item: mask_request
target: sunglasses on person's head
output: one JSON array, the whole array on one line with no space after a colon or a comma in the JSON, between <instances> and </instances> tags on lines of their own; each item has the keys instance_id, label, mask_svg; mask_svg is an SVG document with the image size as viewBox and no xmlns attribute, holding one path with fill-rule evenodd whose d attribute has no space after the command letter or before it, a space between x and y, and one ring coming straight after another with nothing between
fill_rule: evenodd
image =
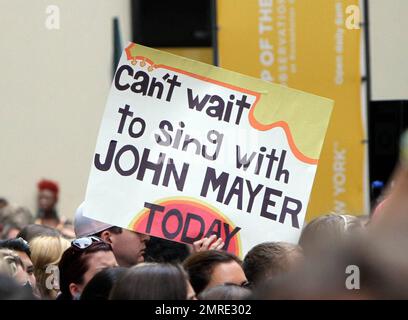
<instances>
[{"instance_id":1,"label":"sunglasses on person's head","mask_svg":"<svg viewBox=\"0 0 408 320\"><path fill-rule=\"evenodd\" d=\"M77 248L83 250L89 247L93 244L93 243L98 242L96 243L103 242L103 240L99 238L94 236L89 236L91 237L85 237L76 239L71 242L71 244L72 246Z\"/></svg>"}]
</instances>

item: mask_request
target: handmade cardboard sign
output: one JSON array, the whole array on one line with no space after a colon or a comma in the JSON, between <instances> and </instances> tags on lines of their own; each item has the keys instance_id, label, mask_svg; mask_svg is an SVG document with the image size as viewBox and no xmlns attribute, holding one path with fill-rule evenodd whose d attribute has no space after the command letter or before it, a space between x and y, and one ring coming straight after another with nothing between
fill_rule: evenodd
<instances>
[{"instance_id":1,"label":"handmade cardboard sign","mask_svg":"<svg viewBox=\"0 0 408 320\"><path fill-rule=\"evenodd\" d=\"M330 100L148 48L130 42L124 51L115 74L99 133L88 183L84 208L85 216L121 227L171 240L190 244L199 239L214 234L225 241L224 249L241 256L256 244L266 241L280 241L297 242L303 223L322 145L334 102Z\"/></svg>"}]
</instances>

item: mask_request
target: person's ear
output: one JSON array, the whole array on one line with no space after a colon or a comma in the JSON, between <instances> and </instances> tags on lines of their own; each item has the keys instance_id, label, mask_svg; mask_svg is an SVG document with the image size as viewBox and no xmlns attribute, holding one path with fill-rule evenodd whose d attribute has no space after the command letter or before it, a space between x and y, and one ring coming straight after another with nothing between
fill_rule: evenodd
<instances>
[{"instance_id":1,"label":"person's ear","mask_svg":"<svg viewBox=\"0 0 408 320\"><path fill-rule=\"evenodd\" d=\"M74 298L79 297L82 291L80 287L76 284L74 283L70 283L69 288L71 295Z\"/></svg>"},{"instance_id":2,"label":"person's ear","mask_svg":"<svg viewBox=\"0 0 408 320\"><path fill-rule=\"evenodd\" d=\"M150 236L146 234L138 233L136 234L138 234L141 241L144 242L150 241Z\"/></svg>"},{"instance_id":3,"label":"person's ear","mask_svg":"<svg viewBox=\"0 0 408 320\"><path fill-rule=\"evenodd\" d=\"M101 233L100 238L104 241L110 244L112 244L112 233L108 230L106 230Z\"/></svg>"}]
</instances>

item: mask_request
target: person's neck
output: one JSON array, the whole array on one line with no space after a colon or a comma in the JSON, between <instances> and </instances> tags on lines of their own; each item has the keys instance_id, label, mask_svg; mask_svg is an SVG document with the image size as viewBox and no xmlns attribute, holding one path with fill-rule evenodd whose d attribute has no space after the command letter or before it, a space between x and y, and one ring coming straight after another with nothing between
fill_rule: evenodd
<instances>
[{"instance_id":1,"label":"person's neck","mask_svg":"<svg viewBox=\"0 0 408 320\"><path fill-rule=\"evenodd\" d=\"M47 210L41 209L39 211L39 218L41 219L42 223L43 224L52 225L50 226L58 225L60 221L58 214L54 208L52 209Z\"/></svg>"},{"instance_id":2,"label":"person's neck","mask_svg":"<svg viewBox=\"0 0 408 320\"><path fill-rule=\"evenodd\" d=\"M46 219L54 218L58 217L57 211L53 208L49 209L41 209L39 210L43 218L48 218Z\"/></svg>"}]
</instances>

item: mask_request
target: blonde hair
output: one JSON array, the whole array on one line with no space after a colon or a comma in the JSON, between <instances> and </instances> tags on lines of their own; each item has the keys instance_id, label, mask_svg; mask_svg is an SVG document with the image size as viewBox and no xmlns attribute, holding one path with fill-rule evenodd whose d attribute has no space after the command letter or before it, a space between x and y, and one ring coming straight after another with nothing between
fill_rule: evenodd
<instances>
[{"instance_id":1,"label":"blonde hair","mask_svg":"<svg viewBox=\"0 0 408 320\"><path fill-rule=\"evenodd\" d=\"M37 286L42 297L45 298L54 299L58 292L54 287L47 287L47 280L51 275L49 267L52 266L57 266L61 258L64 251L70 246L70 242L62 237L50 236L37 236L30 243L31 257L34 267L34 272L37 282ZM53 278L54 283L60 279Z\"/></svg>"}]
</instances>

